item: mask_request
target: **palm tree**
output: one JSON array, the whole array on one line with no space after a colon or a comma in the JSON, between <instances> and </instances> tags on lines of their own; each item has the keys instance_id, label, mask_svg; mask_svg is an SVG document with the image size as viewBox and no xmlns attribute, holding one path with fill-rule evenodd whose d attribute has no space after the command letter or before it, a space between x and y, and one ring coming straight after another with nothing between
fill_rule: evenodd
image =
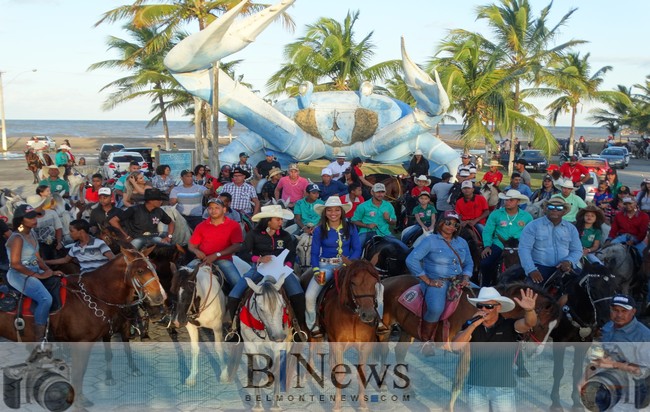
<instances>
[{"instance_id":1,"label":"palm tree","mask_svg":"<svg viewBox=\"0 0 650 412\"><path fill-rule=\"evenodd\" d=\"M107 39L109 48L120 51L120 58L99 62L91 65L88 70L94 70L104 68L117 68L132 72L127 76L113 81L104 86L101 90L117 88L115 92L111 93L102 106L104 110L110 110L123 103L143 97L150 97L153 103L150 112L154 115L146 126L151 127L162 121L166 149L170 149L168 120L167 115L168 110L184 110L191 99L191 95L185 91L167 71L163 64L164 53L170 50L184 35L180 33L168 42L158 53L150 54L141 52L145 44L157 35L157 28L137 28L131 24L126 24L123 29L131 36L131 40L123 39L112 36Z\"/></svg>"},{"instance_id":2,"label":"palm tree","mask_svg":"<svg viewBox=\"0 0 650 412\"><path fill-rule=\"evenodd\" d=\"M613 68L609 66L605 66L597 70L594 74L590 76L589 52L583 56L576 52L572 52L553 62L544 81L554 88L545 90L548 95L560 95L546 107L550 110L548 119L554 126L560 113L570 113L571 119L569 142L569 155L573 155L574 147L575 120L579 105L587 101L616 102L625 105L630 104L630 100L622 93L618 91L599 91L598 88L602 85L604 74Z\"/></svg>"},{"instance_id":3,"label":"palm tree","mask_svg":"<svg viewBox=\"0 0 650 412\"><path fill-rule=\"evenodd\" d=\"M359 17L359 11L352 13L348 12L342 24L331 18L320 18L315 24L307 25L305 35L296 41L285 46L284 55L289 62L271 76L267 83L273 97L286 93L292 96L297 94L299 85L307 80L314 85L314 91L341 90L357 90L364 80L375 81L390 78L400 67L400 63L397 59L368 66L374 52L375 45L371 41L373 32L369 33L359 42L355 41L354 26Z\"/></svg>"},{"instance_id":4,"label":"palm tree","mask_svg":"<svg viewBox=\"0 0 650 412\"><path fill-rule=\"evenodd\" d=\"M241 2L241 0L135 0L134 4L120 6L105 13L95 26L106 22L110 23L125 19L131 22L137 27L147 27L156 26L160 28L158 35L150 40L143 49L143 54L162 51L162 45L188 24L198 22L199 30L203 30L216 19L218 15L226 12ZM219 168L218 149L218 79L217 70L220 65L216 61L213 65L214 77L213 84L212 121L211 146L213 150L211 154L212 166L215 170ZM204 134L202 126L205 102L195 97L194 102L199 110L194 110L195 120L195 146L199 159L203 159L203 149L202 138ZM243 15L253 14L266 8L267 4L248 2L241 11ZM282 13L282 20L285 26L292 29L295 25L287 13Z\"/></svg>"},{"instance_id":5,"label":"palm tree","mask_svg":"<svg viewBox=\"0 0 650 412\"><path fill-rule=\"evenodd\" d=\"M587 118L595 123L603 125L611 135L615 136L627 120L631 109L631 105L622 103L618 100L614 101L605 101L606 108L597 108L590 110L591 116ZM623 85L618 85L614 90L626 95L628 99L632 102L632 87L629 88Z\"/></svg>"},{"instance_id":6,"label":"palm tree","mask_svg":"<svg viewBox=\"0 0 650 412\"><path fill-rule=\"evenodd\" d=\"M495 41L489 49L503 51L503 58L498 67L520 75L514 76L511 84L513 113L508 119L511 138L510 162L508 172L512 173L512 163L514 159L516 130L518 129L532 136L534 146L549 154L557 149L557 142L549 132L532 118L520 112L522 108L522 85L535 83L538 79L537 75L545 65L565 49L583 43L579 40L568 41L551 48L548 47L557 37L559 30L577 9L572 9L563 16L555 26L549 26L548 19L552 3L543 8L538 16L534 18L529 0L501 0L497 3L477 7L477 18L486 21L495 36Z\"/></svg>"}]
</instances>

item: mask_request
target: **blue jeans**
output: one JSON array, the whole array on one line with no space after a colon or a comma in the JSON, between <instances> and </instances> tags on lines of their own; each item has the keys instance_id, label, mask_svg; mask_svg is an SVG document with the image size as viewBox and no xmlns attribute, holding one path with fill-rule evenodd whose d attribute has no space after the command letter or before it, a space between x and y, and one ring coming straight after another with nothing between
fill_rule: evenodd
<instances>
[{"instance_id":1,"label":"blue jeans","mask_svg":"<svg viewBox=\"0 0 650 412\"><path fill-rule=\"evenodd\" d=\"M487 387L468 385L468 399L469 409L474 412L489 412L491 407L492 412L510 412L516 410L515 397L515 392L513 387Z\"/></svg>"},{"instance_id":2,"label":"blue jeans","mask_svg":"<svg viewBox=\"0 0 650 412\"><path fill-rule=\"evenodd\" d=\"M423 319L428 322L438 322L444 310L447 299L447 291L449 284L449 280L440 278L436 279L431 280L442 281L444 286L440 287L427 286L420 280L420 285L427 307L426 313L424 314Z\"/></svg>"},{"instance_id":3,"label":"blue jeans","mask_svg":"<svg viewBox=\"0 0 650 412\"><path fill-rule=\"evenodd\" d=\"M316 306L318 297L324 285L319 285L313 277L309 283L305 292L306 308L306 321L307 327L311 330L314 326L316 318ZM320 262L318 268L326 273L326 282L333 278L334 271L342 266L342 264L335 264ZM311 263L315 266L315 262Z\"/></svg>"},{"instance_id":4,"label":"blue jeans","mask_svg":"<svg viewBox=\"0 0 650 412\"><path fill-rule=\"evenodd\" d=\"M537 270L540 272L543 278L542 284L543 284L558 270L555 266L550 266L536 265ZM528 274L525 281L529 284L535 285L533 284L535 284L532 280Z\"/></svg>"},{"instance_id":5,"label":"blue jeans","mask_svg":"<svg viewBox=\"0 0 650 412\"><path fill-rule=\"evenodd\" d=\"M159 236L145 236L132 239L131 244L137 249L135 250L140 250L147 242L151 242L159 244L163 244L165 243L161 241L164 239L162 238L167 236L166 234L162 234Z\"/></svg>"},{"instance_id":6,"label":"blue jeans","mask_svg":"<svg viewBox=\"0 0 650 412\"><path fill-rule=\"evenodd\" d=\"M241 299L248 286L244 278L249 278L257 283L263 279L262 275L256 271L256 267L253 267L241 278L237 282L231 291L229 295L230 298ZM294 273L292 273L286 277L283 286L283 288L288 297L304 293L297 277Z\"/></svg>"},{"instance_id":7,"label":"blue jeans","mask_svg":"<svg viewBox=\"0 0 650 412\"><path fill-rule=\"evenodd\" d=\"M614 244L626 243L626 242L630 241L634 242L634 246L639 252L640 256L643 256L643 252L645 248L646 244L642 241L638 241L635 237L629 234L622 234L611 240L611 243Z\"/></svg>"},{"instance_id":8,"label":"blue jeans","mask_svg":"<svg viewBox=\"0 0 650 412\"><path fill-rule=\"evenodd\" d=\"M33 299L36 305L34 312L35 325L46 325L49 316L49 312L51 307L53 298L49 292L40 280L34 277L29 277L13 269L10 269L7 274L7 281L11 286L25 295Z\"/></svg>"},{"instance_id":9,"label":"blue jeans","mask_svg":"<svg viewBox=\"0 0 650 412\"><path fill-rule=\"evenodd\" d=\"M490 246L491 254L482 259L480 263L480 268L482 275L482 282L481 286L486 287L491 286L497 283L496 281L498 276L499 262L501 258L502 254L502 249L494 244Z\"/></svg>"},{"instance_id":10,"label":"blue jeans","mask_svg":"<svg viewBox=\"0 0 650 412\"><path fill-rule=\"evenodd\" d=\"M363 248L367 241L376 235L376 232L372 231L368 231L370 232L359 233L360 243ZM389 236L383 236L382 238L387 240L400 246L404 250L408 252L409 249L402 241L391 235Z\"/></svg>"},{"instance_id":11,"label":"blue jeans","mask_svg":"<svg viewBox=\"0 0 650 412\"><path fill-rule=\"evenodd\" d=\"M216 265L223 274L227 283L233 288L239 281L241 277L234 263L230 260L222 260L215 260L212 264ZM202 262L198 259L195 259L186 266L191 267L189 268L194 268Z\"/></svg>"}]
</instances>

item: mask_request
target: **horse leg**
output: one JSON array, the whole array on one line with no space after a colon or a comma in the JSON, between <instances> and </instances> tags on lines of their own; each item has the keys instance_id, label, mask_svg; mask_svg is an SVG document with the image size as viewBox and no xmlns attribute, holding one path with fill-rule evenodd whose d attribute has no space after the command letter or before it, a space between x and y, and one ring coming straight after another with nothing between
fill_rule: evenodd
<instances>
[{"instance_id":1,"label":"horse leg","mask_svg":"<svg viewBox=\"0 0 650 412\"><path fill-rule=\"evenodd\" d=\"M82 343L75 343L75 349L72 353L72 371L71 380L72 385L75 390L75 406L83 408L90 407L95 404L86 398L83 392L83 380L87 367L92 347L95 342L84 342Z\"/></svg>"},{"instance_id":2,"label":"horse leg","mask_svg":"<svg viewBox=\"0 0 650 412\"><path fill-rule=\"evenodd\" d=\"M451 392L450 400L448 408L450 412L454 411L455 404L462 391L464 384L466 378L469 371L470 352L469 345L466 349L462 350L460 354L456 370L456 372Z\"/></svg>"},{"instance_id":3,"label":"horse leg","mask_svg":"<svg viewBox=\"0 0 650 412\"><path fill-rule=\"evenodd\" d=\"M367 360L368 358L370 345L357 344L357 349L359 353L359 366L358 370L361 380L359 383L358 397L359 401L359 410L364 412L369 411L367 403L365 397L365 392L367 381L367 374L363 368L367 365Z\"/></svg>"},{"instance_id":4,"label":"horse leg","mask_svg":"<svg viewBox=\"0 0 650 412\"><path fill-rule=\"evenodd\" d=\"M124 350L127 358L127 363L131 372L131 375L138 377L143 375L139 368L135 364L128 334L124 332L119 333L122 342L124 346Z\"/></svg>"},{"instance_id":5,"label":"horse leg","mask_svg":"<svg viewBox=\"0 0 650 412\"><path fill-rule=\"evenodd\" d=\"M190 338L191 346L191 357L192 355L190 375L185 380L184 384L188 386L194 386L196 383L196 377L198 373L198 359L200 350L199 341L199 331L197 327L189 323L186 326Z\"/></svg>"},{"instance_id":6,"label":"horse leg","mask_svg":"<svg viewBox=\"0 0 650 412\"><path fill-rule=\"evenodd\" d=\"M552 402L550 410L556 412L563 411L560 400L559 387L560 389L561 380L564 374L564 359L566 347L566 343L553 343L553 384L551 392L551 400Z\"/></svg>"},{"instance_id":7,"label":"horse leg","mask_svg":"<svg viewBox=\"0 0 650 412\"><path fill-rule=\"evenodd\" d=\"M214 334L214 348L219 364L221 370L220 379L221 382L224 383L228 381L228 369L225 361L225 357L223 347L223 333L221 321L214 325L212 329Z\"/></svg>"},{"instance_id":8,"label":"horse leg","mask_svg":"<svg viewBox=\"0 0 650 412\"><path fill-rule=\"evenodd\" d=\"M115 383L112 372L112 365L113 355L111 345L111 335L107 335L102 338L104 347L105 367L106 367L105 376L105 384L108 386L114 386Z\"/></svg>"},{"instance_id":9,"label":"horse leg","mask_svg":"<svg viewBox=\"0 0 650 412\"><path fill-rule=\"evenodd\" d=\"M583 378L583 365L589 345L586 343L578 343L574 346L573 369L572 373L573 383L572 391L571 395L573 403L573 411L580 411L584 410L580 397L580 390L579 386Z\"/></svg>"}]
</instances>

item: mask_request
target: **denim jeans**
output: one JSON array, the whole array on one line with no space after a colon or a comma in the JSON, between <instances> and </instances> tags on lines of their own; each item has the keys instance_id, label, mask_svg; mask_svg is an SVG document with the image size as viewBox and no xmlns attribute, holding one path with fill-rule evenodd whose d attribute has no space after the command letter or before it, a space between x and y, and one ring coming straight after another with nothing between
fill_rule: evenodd
<instances>
[{"instance_id":1,"label":"denim jeans","mask_svg":"<svg viewBox=\"0 0 650 412\"><path fill-rule=\"evenodd\" d=\"M309 330L313 329L316 318L316 302L319 294L323 286L317 283L315 279L312 277L305 292L306 308L306 323ZM326 273L326 282L332 279L335 270L343 265L341 264L332 264L323 262L319 262L318 268Z\"/></svg>"},{"instance_id":2,"label":"denim jeans","mask_svg":"<svg viewBox=\"0 0 650 412\"><path fill-rule=\"evenodd\" d=\"M516 410L515 397L515 392L513 387L488 387L468 385L468 399L469 409L474 412L489 412L490 408L494 412L510 412Z\"/></svg>"},{"instance_id":3,"label":"denim jeans","mask_svg":"<svg viewBox=\"0 0 650 412\"><path fill-rule=\"evenodd\" d=\"M482 282L481 286L486 287L494 285L498 282L496 282L498 276L499 262L502 256L502 249L494 244L490 246L491 254L482 259L480 263L480 268L482 275Z\"/></svg>"},{"instance_id":4,"label":"denim jeans","mask_svg":"<svg viewBox=\"0 0 650 412\"><path fill-rule=\"evenodd\" d=\"M613 244L625 243L629 241L630 241L634 242L634 246L639 252L640 256L643 256L643 252L646 246L645 242L641 241L639 241L633 236L629 234L621 234L615 238L610 242Z\"/></svg>"},{"instance_id":5,"label":"denim jeans","mask_svg":"<svg viewBox=\"0 0 650 412\"><path fill-rule=\"evenodd\" d=\"M165 243L163 241L162 243L163 237L166 237L166 234L162 234L159 236L148 236L140 237L132 239L131 244L138 250L139 250L148 242L163 244Z\"/></svg>"},{"instance_id":6,"label":"denim jeans","mask_svg":"<svg viewBox=\"0 0 650 412\"><path fill-rule=\"evenodd\" d=\"M426 312L423 317L424 320L428 322L438 322L444 310L447 299L447 291L449 284L448 279L437 278L432 280L441 281L443 282L442 287L425 286L424 282L420 281L420 286L423 292L427 308Z\"/></svg>"},{"instance_id":7,"label":"denim jeans","mask_svg":"<svg viewBox=\"0 0 650 412\"><path fill-rule=\"evenodd\" d=\"M35 324L40 325L46 325L52 303L52 296L40 280L34 277L29 277L13 269L10 269L7 274L7 280L11 286L25 295L33 299L36 305L34 312L34 316Z\"/></svg>"},{"instance_id":8,"label":"denim jeans","mask_svg":"<svg viewBox=\"0 0 650 412\"><path fill-rule=\"evenodd\" d=\"M236 285L241 278L241 277L234 263L230 260L225 260L217 260L212 264L216 265L223 274L227 283L232 287ZM193 259L187 266L193 269L202 262L198 259Z\"/></svg>"},{"instance_id":9,"label":"denim jeans","mask_svg":"<svg viewBox=\"0 0 650 412\"><path fill-rule=\"evenodd\" d=\"M230 298L241 299L248 287L245 278L249 278L257 283L263 279L262 275L256 271L256 267L253 267L241 278L237 282L231 291L229 295ZM294 273L292 273L286 277L283 286L283 288L288 297L304 293L297 277Z\"/></svg>"}]
</instances>

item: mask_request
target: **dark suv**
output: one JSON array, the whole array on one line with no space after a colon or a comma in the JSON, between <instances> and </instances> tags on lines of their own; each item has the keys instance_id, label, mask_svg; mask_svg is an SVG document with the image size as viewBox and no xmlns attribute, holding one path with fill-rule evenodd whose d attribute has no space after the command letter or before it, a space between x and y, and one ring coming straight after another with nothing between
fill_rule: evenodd
<instances>
[{"instance_id":1,"label":"dark suv","mask_svg":"<svg viewBox=\"0 0 650 412\"><path fill-rule=\"evenodd\" d=\"M102 166L106 163L108 156L110 153L119 151L123 149L125 145L121 144L110 143L108 144L103 144L99 150L99 165L103 165Z\"/></svg>"},{"instance_id":2,"label":"dark suv","mask_svg":"<svg viewBox=\"0 0 650 412\"><path fill-rule=\"evenodd\" d=\"M120 151L127 152L136 152L141 154L144 159L148 164L149 171L153 171L153 166L152 151L153 149L149 147L131 147L129 148L124 148L120 149Z\"/></svg>"}]
</instances>

